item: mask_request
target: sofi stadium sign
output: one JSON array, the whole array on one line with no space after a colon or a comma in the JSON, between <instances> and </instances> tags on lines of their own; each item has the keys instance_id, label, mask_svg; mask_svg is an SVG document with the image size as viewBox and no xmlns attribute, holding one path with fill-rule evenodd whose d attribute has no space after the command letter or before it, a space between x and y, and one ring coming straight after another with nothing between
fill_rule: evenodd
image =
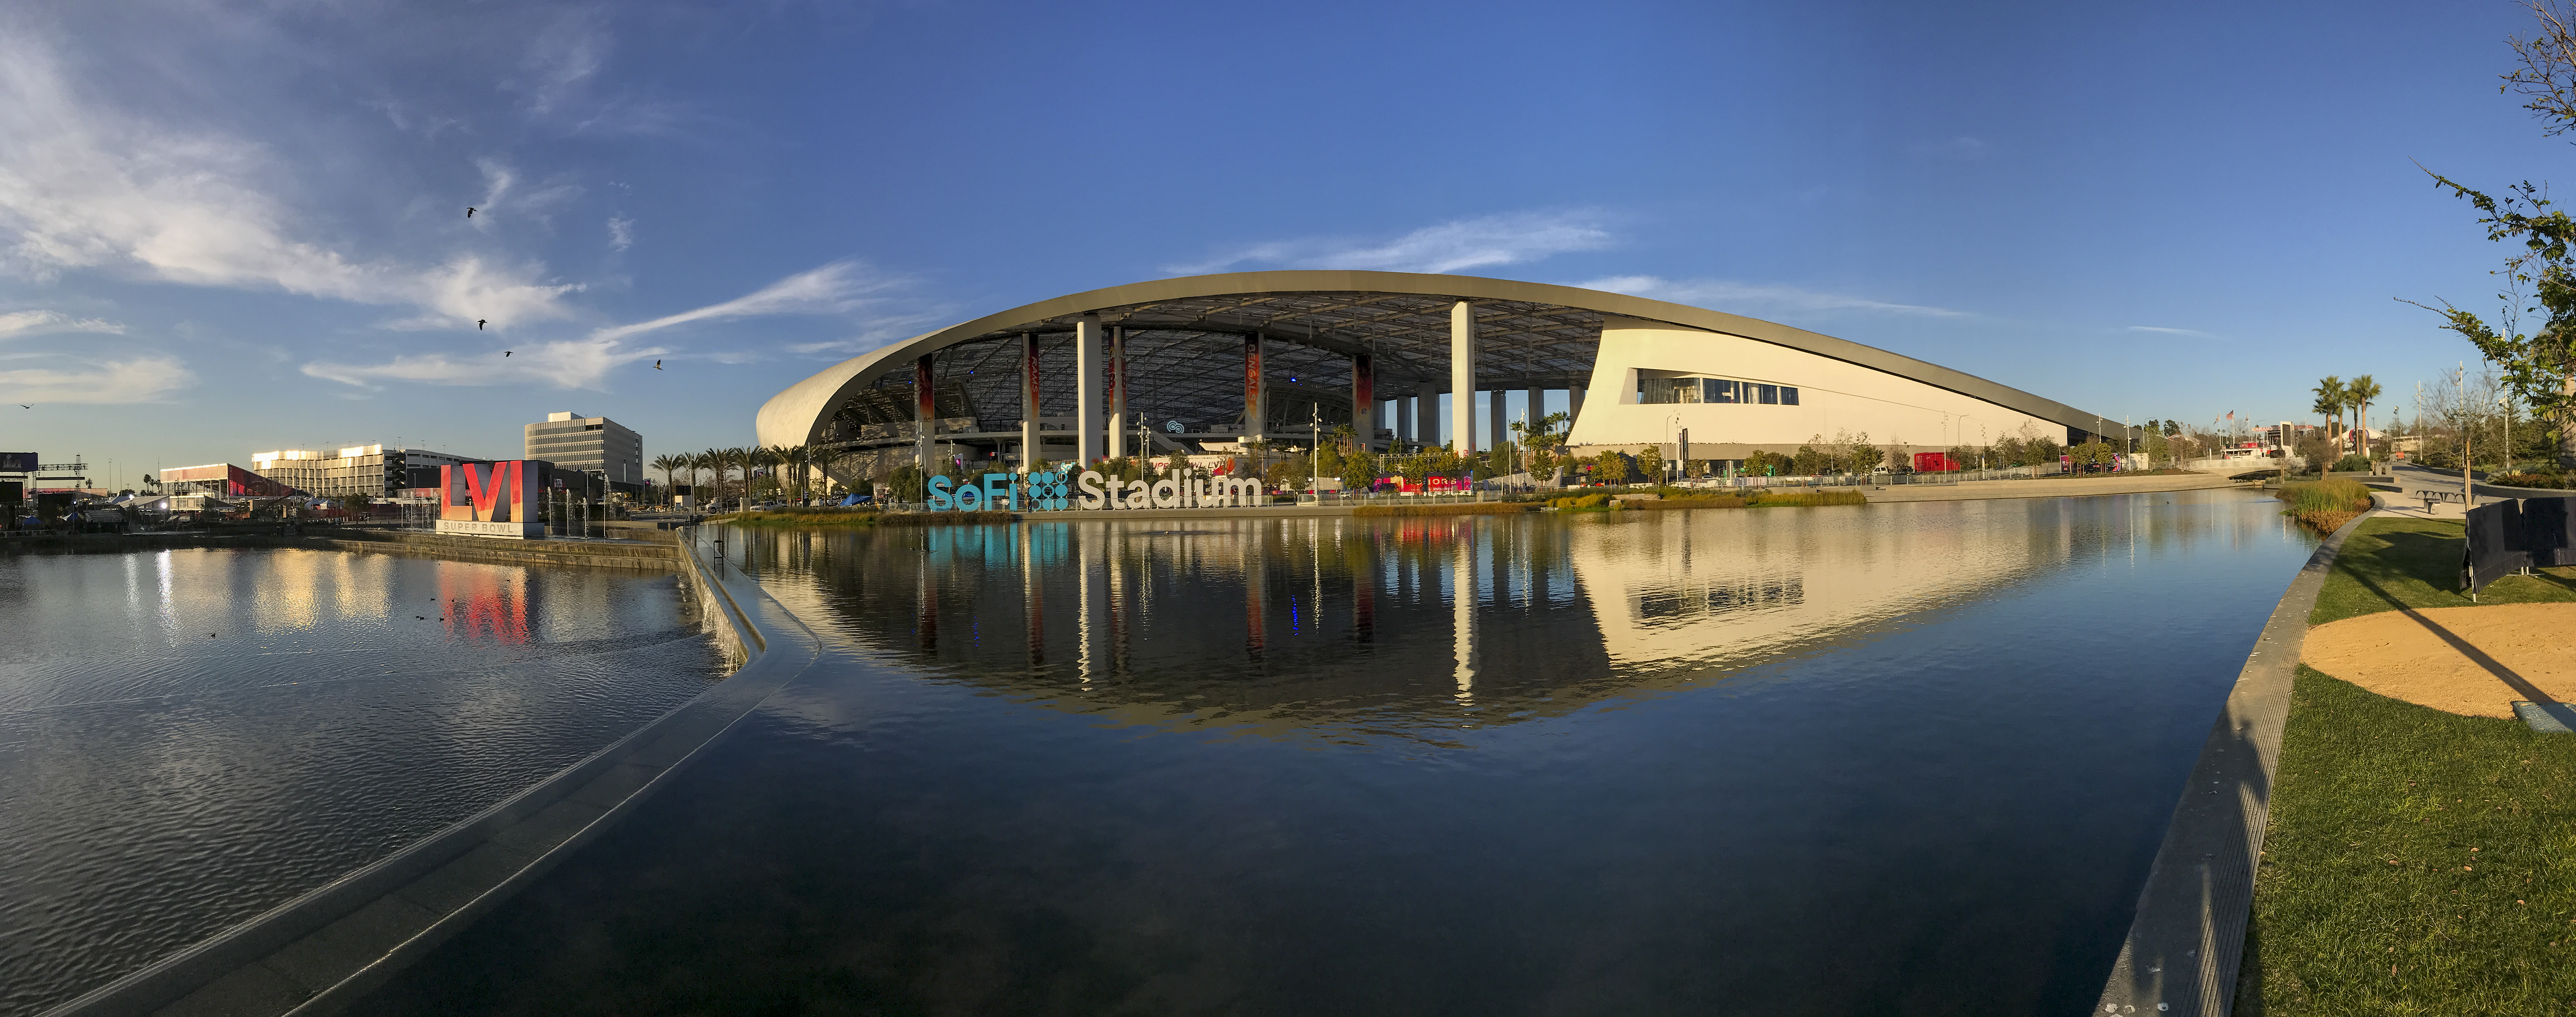
<instances>
[{"instance_id":1,"label":"sofi stadium sign","mask_svg":"<svg viewBox=\"0 0 2576 1017\"><path fill-rule=\"evenodd\" d=\"M1187 471L1155 481L1122 481L1089 469L1076 474L1070 468L1026 474L990 473L960 481L944 476L929 478L926 506L930 511L1040 511L1239 507L1259 504L1265 492L1259 479Z\"/></svg>"}]
</instances>

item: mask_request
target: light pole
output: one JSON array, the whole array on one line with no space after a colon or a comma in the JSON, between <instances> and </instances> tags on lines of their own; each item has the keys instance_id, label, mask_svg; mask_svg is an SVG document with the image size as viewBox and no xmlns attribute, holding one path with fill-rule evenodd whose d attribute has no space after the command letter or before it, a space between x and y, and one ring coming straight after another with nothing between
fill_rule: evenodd
<instances>
[{"instance_id":1,"label":"light pole","mask_svg":"<svg viewBox=\"0 0 2576 1017\"><path fill-rule=\"evenodd\" d=\"M2512 473L2512 448L2510 440L2511 407L2509 394L2500 394L2497 398L2497 402L2503 412L2504 445L2503 449L2504 473Z\"/></svg>"},{"instance_id":2,"label":"light pole","mask_svg":"<svg viewBox=\"0 0 2576 1017\"><path fill-rule=\"evenodd\" d=\"M1666 423L1667 427L1667 444L1675 444L1674 439L1681 423L1680 416L1676 413L1667 415ZM1666 460L1664 467L1664 477L1660 479L1662 484L1669 486L1671 482L1671 477L1676 464L1671 460ZM1678 458L1678 447L1676 443L1675 448L1675 454Z\"/></svg>"}]
</instances>

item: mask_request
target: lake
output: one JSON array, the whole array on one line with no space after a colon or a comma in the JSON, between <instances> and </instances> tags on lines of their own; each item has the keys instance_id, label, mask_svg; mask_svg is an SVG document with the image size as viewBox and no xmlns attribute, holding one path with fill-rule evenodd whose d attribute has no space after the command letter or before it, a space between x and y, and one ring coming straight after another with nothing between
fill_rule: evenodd
<instances>
[{"instance_id":1,"label":"lake","mask_svg":"<svg viewBox=\"0 0 2576 1017\"><path fill-rule=\"evenodd\" d=\"M2087 1008L2100 989L2181 783L2269 611L2316 542L2258 493L2224 491L1785 509L1393 519L1217 519L727 534L732 558L824 636L824 663L762 704L627 820L365 1002L373 1013L853 1013L2066 1014Z\"/></svg>"}]
</instances>

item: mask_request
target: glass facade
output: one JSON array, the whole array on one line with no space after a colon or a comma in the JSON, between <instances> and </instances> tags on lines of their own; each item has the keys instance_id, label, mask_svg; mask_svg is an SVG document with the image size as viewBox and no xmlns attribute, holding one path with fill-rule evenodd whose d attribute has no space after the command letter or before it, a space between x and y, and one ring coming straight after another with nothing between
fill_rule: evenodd
<instances>
[{"instance_id":1,"label":"glass facade","mask_svg":"<svg viewBox=\"0 0 2576 1017\"><path fill-rule=\"evenodd\" d=\"M1800 405L1799 388L1792 386L1714 378L1686 377L1653 379L1641 385L1641 401L1650 404L1717 404Z\"/></svg>"}]
</instances>

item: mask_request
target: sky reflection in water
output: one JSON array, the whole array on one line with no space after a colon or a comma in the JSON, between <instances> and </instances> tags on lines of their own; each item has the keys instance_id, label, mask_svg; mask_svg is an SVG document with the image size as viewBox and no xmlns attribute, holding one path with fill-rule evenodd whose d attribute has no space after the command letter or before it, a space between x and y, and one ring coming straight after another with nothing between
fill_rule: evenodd
<instances>
[{"instance_id":1,"label":"sky reflection in water","mask_svg":"<svg viewBox=\"0 0 2576 1017\"><path fill-rule=\"evenodd\" d=\"M397 1012L666 1012L835 998L918 1012L2057 1013L2083 1008L2099 988L2176 791L2256 633L2312 543L2257 496L2222 491L2116 497L1497 519L1048 523L1011 527L733 535L736 556L829 638L836 656L768 703L633 818L378 997Z\"/></svg>"}]
</instances>

